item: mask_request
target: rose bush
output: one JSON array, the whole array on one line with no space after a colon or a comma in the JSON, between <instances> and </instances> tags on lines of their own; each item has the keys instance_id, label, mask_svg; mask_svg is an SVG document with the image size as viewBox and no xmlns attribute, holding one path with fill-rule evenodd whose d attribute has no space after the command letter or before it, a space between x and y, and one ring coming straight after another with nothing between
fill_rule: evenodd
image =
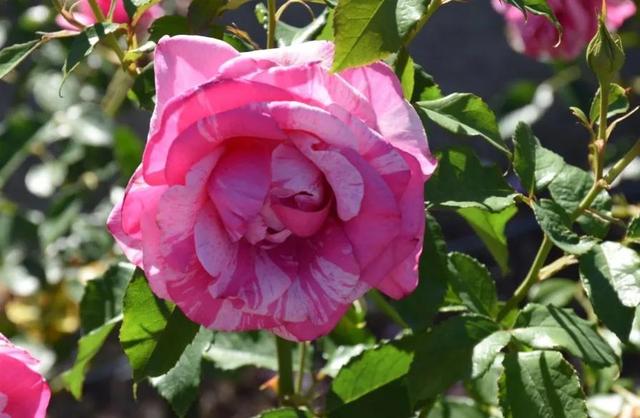
<instances>
[{"instance_id":1,"label":"rose bush","mask_svg":"<svg viewBox=\"0 0 640 418\"><path fill-rule=\"evenodd\" d=\"M143 268L156 295L175 302L189 318L210 328L230 331L266 329L292 340L311 340L331 330L352 302L374 287L394 298L401 298L417 287L417 261L421 252L424 227L423 185L435 168L418 114L402 96L402 89L392 70L382 62L333 74L329 72L334 45L320 41L279 49L239 53L221 41L193 35L161 39L155 54L157 102L142 163L129 183L123 201L114 208L107 225L131 262Z\"/></svg>"},{"instance_id":2,"label":"rose bush","mask_svg":"<svg viewBox=\"0 0 640 418\"><path fill-rule=\"evenodd\" d=\"M549 5L555 14L562 28L562 36L561 41L558 45L558 30L547 18L530 13L525 17L521 11L501 0L492 0L494 8L504 16L507 23L507 34L512 47L517 51L537 59L544 60L554 59L563 60L573 60L580 54L596 32L598 15L602 4L601 0L549 0ZM636 6L632 0L607 0L607 13L606 22L610 30L617 30L625 20L635 14Z\"/></svg>"},{"instance_id":3,"label":"rose bush","mask_svg":"<svg viewBox=\"0 0 640 418\"><path fill-rule=\"evenodd\" d=\"M45 380L35 369L39 362L25 350L13 344L0 333L0 418L44 418L51 394L49 387Z\"/></svg>"}]
</instances>

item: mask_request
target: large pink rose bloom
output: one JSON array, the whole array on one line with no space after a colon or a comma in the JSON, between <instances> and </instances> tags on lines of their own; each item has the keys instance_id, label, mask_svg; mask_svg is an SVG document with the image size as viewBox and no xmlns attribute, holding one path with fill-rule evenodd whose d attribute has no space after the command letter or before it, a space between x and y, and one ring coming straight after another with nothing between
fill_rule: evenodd
<instances>
[{"instance_id":1,"label":"large pink rose bloom","mask_svg":"<svg viewBox=\"0 0 640 418\"><path fill-rule=\"evenodd\" d=\"M74 19L85 26L89 26L97 22L88 0L79 0L78 4L73 10ZM143 32L147 29L153 21L164 14L163 8L157 4L148 9L138 22L138 26ZM116 5L112 19L114 23L129 23L129 18L125 8L123 0L116 0ZM105 16L108 15L111 3L111 0L97 0L97 4ZM63 28L71 30L78 30L78 28L66 21L62 16L58 16L55 21Z\"/></svg>"},{"instance_id":2,"label":"large pink rose bloom","mask_svg":"<svg viewBox=\"0 0 640 418\"><path fill-rule=\"evenodd\" d=\"M231 331L267 329L291 340L311 340L330 331L352 302L373 287L392 297L401 298L417 287L417 261L421 251L424 223L423 186L435 167L419 117L403 97L399 82L390 68L381 62L335 74L329 73L334 49L330 42L311 42L296 46L240 54L220 40L194 36L179 36L160 40L155 56L157 100L143 161L127 187L124 200L114 208L107 225L130 260L144 270L156 295L174 301L189 318L210 328Z\"/></svg>"},{"instance_id":3,"label":"large pink rose bloom","mask_svg":"<svg viewBox=\"0 0 640 418\"><path fill-rule=\"evenodd\" d=\"M573 60L581 53L595 34L597 27L597 19L602 6L602 0L547 0L563 28L562 41L557 45L558 33L555 27L546 18L528 13L526 19L521 11L512 6L505 4L503 0L492 0L494 8L504 16L507 22L507 29L509 40L514 49L527 55L540 60L556 59L561 60ZM632 17L636 10L633 0L607 0L607 25L610 30L617 30L627 18Z\"/></svg>"},{"instance_id":4,"label":"large pink rose bloom","mask_svg":"<svg viewBox=\"0 0 640 418\"><path fill-rule=\"evenodd\" d=\"M44 418L51 394L49 387L44 379L35 369L38 363L28 352L14 345L0 333L0 418Z\"/></svg>"}]
</instances>

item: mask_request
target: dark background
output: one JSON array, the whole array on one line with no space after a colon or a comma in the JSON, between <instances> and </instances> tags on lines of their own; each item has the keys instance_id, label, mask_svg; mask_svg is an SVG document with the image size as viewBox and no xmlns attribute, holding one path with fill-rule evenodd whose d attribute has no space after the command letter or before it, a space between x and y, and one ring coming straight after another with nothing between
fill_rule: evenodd
<instances>
[{"instance_id":1,"label":"dark background","mask_svg":"<svg viewBox=\"0 0 640 418\"><path fill-rule=\"evenodd\" d=\"M515 84L523 82L535 87L554 75L563 66L540 63L514 52L505 41L503 18L495 13L487 0L474 0L463 3L453 2L440 9L415 40L410 49L413 57L440 85L444 93L471 92L484 98L498 114L510 107L510 92ZM51 417L163 417L171 415L165 403L147 386L141 385L137 402L133 401L127 365L115 341L101 354L93 371L89 373L83 404L77 404L67 393L54 396L50 410ZM223 373L210 367L205 370L201 396L193 412L194 416L229 418L247 418L273 404L275 398L269 393L256 388L270 377L270 373L251 370ZM534 130L545 146L561 154L570 163L583 167L587 165L586 149L587 135L567 110L569 105L588 106L588 101L595 89L595 81L581 64L582 75L573 83L556 93L552 107L534 126ZM511 272L497 282L503 296L510 294L526 272L541 239L536 225L527 210L522 210L507 230L511 251ZM480 241L463 221L454 215L438 212L450 249L469 252L484 261L498 277L499 271ZM485 162L497 161L505 167L505 162L489 147L473 139L456 139L436 127L428 127L428 137L433 150L443 149L452 144L464 143L474 146ZM264 44L264 32L253 15L253 2L227 15L227 20L248 31L259 44ZM118 116L121 121L133 127L144 139L151 113L130 106ZM29 198L25 191L22 177L17 174L7 186L6 194L28 206L40 207L48 202ZM625 85L640 84L640 48L628 50L628 59L623 75ZM11 85L0 81L0 120L4 119L9 109L20 99ZM0 0L0 18L14 20L25 7L39 2ZM615 138L620 145L635 139L640 131L640 117L635 117L623 125ZM290 24L303 25L308 15L301 7L293 6L283 17ZM637 201L640 191L635 182L626 182L620 186L629 199ZM388 329L384 319L374 314L370 321L380 321L380 330ZM639 22L628 24L627 29L638 33Z\"/></svg>"}]
</instances>

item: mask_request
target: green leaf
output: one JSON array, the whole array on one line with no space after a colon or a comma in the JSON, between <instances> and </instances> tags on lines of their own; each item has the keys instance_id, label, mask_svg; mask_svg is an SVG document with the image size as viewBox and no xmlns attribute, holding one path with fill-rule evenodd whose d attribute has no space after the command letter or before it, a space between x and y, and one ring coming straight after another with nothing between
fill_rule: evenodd
<instances>
[{"instance_id":1,"label":"green leaf","mask_svg":"<svg viewBox=\"0 0 640 418\"><path fill-rule=\"evenodd\" d=\"M127 127L123 126L119 126L114 133L114 154L120 168L122 178L129 179L133 174L140 163L142 157L143 147L143 143L134 131Z\"/></svg>"},{"instance_id":2,"label":"green leaf","mask_svg":"<svg viewBox=\"0 0 640 418\"><path fill-rule=\"evenodd\" d=\"M126 291L123 306L123 322L120 332L120 341L133 370L133 379L137 382L149 376L160 376L173 368L187 345L192 341L199 328L197 324L193 323L183 315L180 309L155 297L148 285L147 281L141 271L137 270Z\"/></svg>"},{"instance_id":3,"label":"green leaf","mask_svg":"<svg viewBox=\"0 0 640 418\"><path fill-rule=\"evenodd\" d=\"M144 12L155 4L159 3L162 0L123 0L124 6L127 13L130 19L133 20L142 15Z\"/></svg>"},{"instance_id":4,"label":"green leaf","mask_svg":"<svg viewBox=\"0 0 640 418\"><path fill-rule=\"evenodd\" d=\"M326 8L320 15L312 20L309 24L302 27L298 27L287 24L279 20L276 27L276 39L279 47L301 44L302 43L313 39L323 28L327 22L328 12Z\"/></svg>"},{"instance_id":5,"label":"green leaf","mask_svg":"<svg viewBox=\"0 0 640 418\"><path fill-rule=\"evenodd\" d=\"M560 353L552 351L536 351L523 353L510 353L505 356L504 364L505 370L504 377L501 381L501 402L505 418L587 418L586 405L579 380L570 364L565 361Z\"/></svg>"},{"instance_id":6,"label":"green leaf","mask_svg":"<svg viewBox=\"0 0 640 418\"><path fill-rule=\"evenodd\" d=\"M542 229L546 233L556 246L569 253L579 255L586 253L597 244L597 239L591 237L578 235L570 229L571 221L566 212L557 204L551 200L547 199L542 199L538 202L533 204L533 207L536 218Z\"/></svg>"},{"instance_id":7,"label":"green leaf","mask_svg":"<svg viewBox=\"0 0 640 418\"><path fill-rule=\"evenodd\" d=\"M557 203L569 214L573 213L578 207L583 198L587 195L593 184L594 180L590 173L577 167L566 164L562 170L549 185L549 191L554 201ZM596 218L590 216L582 215L577 220L582 229L588 234L599 238L603 238L607 234L609 226L609 222ZM602 191L596 198L591 207L594 210L608 214L612 205L610 196L606 191Z\"/></svg>"},{"instance_id":8,"label":"green leaf","mask_svg":"<svg viewBox=\"0 0 640 418\"><path fill-rule=\"evenodd\" d=\"M168 401L176 415L183 417L187 414L192 403L197 397L200 380L202 357L203 352L210 344L213 337L213 332L202 327L191 343L187 346L174 367L165 374L161 376L150 379L151 384L157 389L161 396Z\"/></svg>"},{"instance_id":9,"label":"green leaf","mask_svg":"<svg viewBox=\"0 0 640 418\"><path fill-rule=\"evenodd\" d=\"M272 410L264 412L254 418L314 418L308 411L299 410L291 408L279 408L281 409Z\"/></svg>"},{"instance_id":10,"label":"green leaf","mask_svg":"<svg viewBox=\"0 0 640 418\"><path fill-rule=\"evenodd\" d=\"M402 39L415 25L425 11L427 2L423 0L341 0L335 9L334 24L334 35L336 47L333 66L333 71L340 71L350 67L368 64L377 60L382 59L399 50L402 45Z\"/></svg>"},{"instance_id":11,"label":"green leaf","mask_svg":"<svg viewBox=\"0 0 640 418\"><path fill-rule=\"evenodd\" d=\"M33 40L28 42L19 44L15 44L0 50L0 79L4 78L5 76L17 66L42 44L39 40Z\"/></svg>"},{"instance_id":12,"label":"green leaf","mask_svg":"<svg viewBox=\"0 0 640 418\"><path fill-rule=\"evenodd\" d=\"M467 307L473 311L482 315L493 317L497 312L497 299L495 283L489 272L484 265L466 254L454 252L449 255L450 284L454 292Z\"/></svg>"},{"instance_id":13,"label":"green leaf","mask_svg":"<svg viewBox=\"0 0 640 418\"><path fill-rule=\"evenodd\" d=\"M221 14L226 3L226 0L193 0L189 5L187 14L188 22L193 32L198 32L208 27L217 16Z\"/></svg>"},{"instance_id":14,"label":"green leaf","mask_svg":"<svg viewBox=\"0 0 640 418\"><path fill-rule=\"evenodd\" d=\"M149 28L150 40L157 43L164 35L173 36L190 33L189 23L186 17L177 15L167 15L159 18L154 21Z\"/></svg>"},{"instance_id":15,"label":"green leaf","mask_svg":"<svg viewBox=\"0 0 640 418\"><path fill-rule=\"evenodd\" d=\"M335 348L333 352L327 356L326 349L324 355L327 361L320 371L320 374L335 378L342 368L351 361L351 359L363 353L363 351L372 347L372 345L358 344L356 345L341 345Z\"/></svg>"},{"instance_id":16,"label":"green leaf","mask_svg":"<svg viewBox=\"0 0 640 418\"><path fill-rule=\"evenodd\" d=\"M517 194L504 179L496 166L483 166L471 150L466 148L456 148L439 153L439 162L437 170L425 187L425 195L428 202L436 206L455 209L473 207L494 212L500 212L513 205L513 199Z\"/></svg>"},{"instance_id":17,"label":"green leaf","mask_svg":"<svg viewBox=\"0 0 640 418\"><path fill-rule=\"evenodd\" d=\"M449 277L447 249L440 225L431 214L427 214L426 221L423 248L419 263L420 280L417 287L412 294L394 303L402 317L407 321L414 330L421 330L429 326L443 301L448 285Z\"/></svg>"},{"instance_id":18,"label":"green leaf","mask_svg":"<svg viewBox=\"0 0 640 418\"><path fill-rule=\"evenodd\" d=\"M333 381L327 400L327 409L330 417L371 416L384 417L400 416L407 416L410 411L409 399L403 380L409 369L413 356L410 337L381 345L364 351L359 355L351 359L348 364L343 367ZM388 397L393 393L395 397ZM381 397L383 402L378 401Z\"/></svg>"},{"instance_id":19,"label":"green leaf","mask_svg":"<svg viewBox=\"0 0 640 418\"><path fill-rule=\"evenodd\" d=\"M524 189L531 195L535 192L543 189L550 184L563 168L565 164L563 158L551 151L541 146L540 142L534 135L530 127L526 124L521 122L517 127L513 139L515 147L513 164L515 171L519 178Z\"/></svg>"},{"instance_id":20,"label":"green leaf","mask_svg":"<svg viewBox=\"0 0 640 418\"><path fill-rule=\"evenodd\" d=\"M84 380L88 368L90 363L101 348L109 335L115 327L122 319L122 317L117 317L106 323L80 338L78 342L78 353L74 364L70 370L64 373L63 378L65 386L73 395L77 400L81 400Z\"/></svg>"},{"instance_id":21,"label":"green leaf","mask_svg":"<svg viewBox=\"0 0 640 418\"><path fill-rule=\"evenodd\" d=\"M277 371L278 369L275 343L272 335L266 332L224 333L220 332L216 336L214 343L208 349L204 354L204 358L213 362L220 370L233 370L248 366L252 366ZM294 370L299 363L299 350L294 349Z\"/></svg>"},{"instance_id":22,"label":"green leaf","mask_svg":"<svg viewBox=\"0 0 640 418\"><path fill-rule=\"evenodd\" d=\"M414 91L415 83L415 65L407 49L403 47L390 61L390 65L394 68L394 71L400 80L404 96L407 100L411 100Z\"/></svg>"},{"instance_id":23,"label":"green leaf","mask_svg":"<svg viewBox=\"0 0 640 418\"><path fill-rule=\"evenodd\" d=\"M608 106L607 117L608 119L618 115L626 113L629 109L630 105L625 89L621 86L612 82L609 87ZM591 105L589 116L593 123L598 124L600 115L600 100L601 92L599 88Z\"/></svg>"},{"instance_id":24,"label":"green leaf","mask_svg":"<svg viewBox=\"0 0 640 418\"><path fill-rule=\"evenodd\" d=\"M466 398L448 397L438 401L432 408L426 416L426 418L489 418L489 416L482 411L479 406L474 403L473 400Z\"/></svg>"},{"instance_id":25,"label":"green leaf","mask_svg":"<svg viewBox=\"0 0 640 418\"><path fill-rule=\"evenodd\" d=\"M84 295L80 304L80 318L83 331L86 333L101 326L110 320L122 313L122 302L126 287L131 279L135 270L134 266L128 263L119 263L110 267L101 278L96 279L89 281L85 288Z\"/></svg>"},{"instance_id":26,"label":"green leaf","mask_svg":"<svg viewBox=\"0 0 640 418\"><path fill-rule=\"evenodd\" d=\"M640 243L640 216L637 216L630 221L627 228L625 240L635 243Z\"/></svg>"},{"instance_id":27,"label":"green leaf","mask_svg":"<svg viewBox=\"0 0 640 418\"><path fill-rule=\"evenodd\" d=\"M494 361L488 369L479 377L471 380L465 385L467 390L472 393L474 398L486 405L499 406L499 380L503 373L504 369L503 365L504 355L502 352L496 354Z\"/></svg>"},{"instance_id":28,"label":"green leaf","mask_svg":"<svg viewBox=\"0 0 640 418\"><path fill-rule=\"evenodd\" d=\"M408 382L410 395L413 402L431 399L443 392L457 381L467 379L471 377L473 366L472 360L474 347L486 337L498 330L498 326L493 322L483 317L474 315L464 315L449 319L436 325L428 332L420 333L416 337L414 361L411 366L408 376Z\"/></svg>"},{"instance_id":29,"label":"green leaf","mask_svg":"<svg viewBox=\"0 0 640 418\"><path fill-rule=\"evenodd\" d=\"M501 271L505 273L509 270L508 259L509 255L505 230L507 224L517 212L517 207L513 205L497 213L493 213L480 209L472 207L458 209L458 213L469 223L472 228L485 244L500 267Z\"/></svg>"},{"instance_id":30,"label":"green leaf","mask_svg":"<svg viewBox=\"0 0 640 418\"><path fill-rule=\"evenodd\" d=\"M623 341L627 341L632 327L634 312L639 294L638 281L640 277L640 261L637 254L632 250L614 242L606 242L595 247L588 253L580 257L580 275L594 309L600 320Z\"/></svg>"},{"instance_id":31,"label":"green leaf","mask_svg":"<svg viewBox=\"0 0 640 418\"><path fill-rule=\"evenodd\" d=\"M142 108L153 112L155 105L155 97L156 89L155 91L154 66L147 66L136 78L128 96Z\"/></svg>"},{"instance_id":32,"label":"green leaf","mask_svg":"<svg viewBox=\"0 0 640 418\"><path fill-rule=\"evenodd\" d=\"M479 136L504 153L511 154L500 134L495 115L486 103L479 97L469 93L454 93L447 96L433 100L420 101L416 103L417 108L424 114L428 120L455 134L470 136Z\"/></svg>"},{"instance_id":33,"label":"green leaf","mask_svg":"<svg viewBox=\"0 0 640 418\"><path fill-rule=\"evenodd\" d=\"M609 344L595 330L593 324L579 317L571 310L558 308L552 305L544 306L530 303L520 314L516 320L515 329L511 331L514 338L536 349L564 349L573 355L582 359L587 363L595 367L604 367L618 364L618 358Z\"/></svg>"},{"instance_id":34,"label":"green leaf","mask_svg":"<svg viewBox=\"0 0 640 418\"><path fill-rule=\"evenodd\" d=\"M580 291L578 283L573 280L558 278L552 278L540 282L533 286L529 292L529 299L533 302L543 305L553 305L557 307L563 307L569 304L577 294Z\"/></svg>"},{"instance_id":35,"label":"green leaf","mask_svg":"<svg viewBox=\"0 0 640 418\"><path fill-rule=\"evenodd\" d=\"M502 350L511 340L511 334L507 331L500 330L493 333L485 338L476 345L473 350L472 361L472 373L471 378L475 379L485 374L492 366Z\"/></svg>"},{"instance_id":36,"label":"green leaf","mask_svg":"<svg viewBox=\"0 0 640 418\"><path fill-rule=\"evenodd\" d=\"M66 79L69 75L86 56L90 55L97 44L108 35L113 33L119 29L119 25L111 23L97 23L86 28L75 37L70 47L69 53L65 61L63 68L64 79Z\"/></svg>"},{"instance_id":37,"label":"green leaf","mask_svg":"<svg viewBox=\"0 0 640 418\"><path fill-rule=\"evenodd\" d=\"M516 7L524 12L526 17L526 12L530 12L534 14L546 17L550 21L555 25L559 32L561 31L561 27L559 22L552 9L548 4L547 0L504 0L508 3Z\"/></svg>"},{"instance_id":38,"label":"green leaf","mask_svg":"<svg viewBox=\"0 0 640 418\"><path fill-rule=\"evenodd\" d=\"M442 91L431 75L426 72L420 65L414 63L415 74L414 75L414 91L410 101L413 102L434 100L442 97Z\"/></svg>"}]
</instances>

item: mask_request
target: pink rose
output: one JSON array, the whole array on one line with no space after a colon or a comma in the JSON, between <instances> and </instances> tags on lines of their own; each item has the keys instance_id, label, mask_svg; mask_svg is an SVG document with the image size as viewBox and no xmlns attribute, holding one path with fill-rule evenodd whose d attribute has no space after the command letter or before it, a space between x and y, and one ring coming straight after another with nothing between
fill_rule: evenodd
<instances>
[{"instance_id":1,"label":"pink rose","mask_svg":"<svg viewBox=\"0 0 640 418\"><path fill-rule=\"evenodd\" d=\"M285 48L239 53L219 40L194 36L179 36L160 40L155 55L157 99L143 161L127 187L124 200L114 208L107 225L130 260L144 270L156 295L175 302L189 318L210 328L231 331L267 329L292 340L310 340L330 331L353 301L374 287L397 299L410 293L417 285L417 261L421 251L424 226L423 186L435 167L419 117L403 96L398 80L391 69L382 62L332 75L330 69L334 47L329 42L312 42Z\"/></svg>"},{"instance_id":2,"label":"pink rose","mask_svg":"<svg viewBox=\"0 0 640 418\"><path fill-rule=\"evenodd\" d=\"M503 0L492 0L494 8L499 12L504 15L507 22L507 31L509 40L514 49L527 55L540 60L558 59L563 60L573 60L581 53L595 34L597 27L597 18L601 8L602 0L547 0L563 28L562 42L557 46L558 34L555 27L546 18L529 13L527 18L515 7L505 4ZM636 8L633 0L607 0L607 24L610 30L617 30L626 19L634 15Z\"/></svg>"},{"instance_id":3,"label":"pink rose","mask_svg":"<svg viewBox=\"0 0 640 418\"><path fill-rule=\"evenodd\" d=\"M73 18L84 26L89 26L97 22L91 8L88 0L80 0L77 6L73 10ZM138 23L138 26L142 32L146 31L153 21L164 14L162 7L158 5L154 5L145 12ZM129 17L124 6L123 0L116 0L116 6L114 12L112 21L115 23L129 23ZM71 30L78 30L78 28L66 21L60 14L55 21L63 28ZM108 15L111 3L111 0L97 0L97 3L105 16Z\"/></svg>"},{"instance_id":4,"label":"pink rose","mask_svg":"<svg viewBox=\"0 0 640 418\"><path fill-rule=\"evenodd\" d=\"M35 369L38 363L28 352L14 345L0 333L0 418L44 418L51 394L47 382Z\"/></svg>"}]
</instances>

